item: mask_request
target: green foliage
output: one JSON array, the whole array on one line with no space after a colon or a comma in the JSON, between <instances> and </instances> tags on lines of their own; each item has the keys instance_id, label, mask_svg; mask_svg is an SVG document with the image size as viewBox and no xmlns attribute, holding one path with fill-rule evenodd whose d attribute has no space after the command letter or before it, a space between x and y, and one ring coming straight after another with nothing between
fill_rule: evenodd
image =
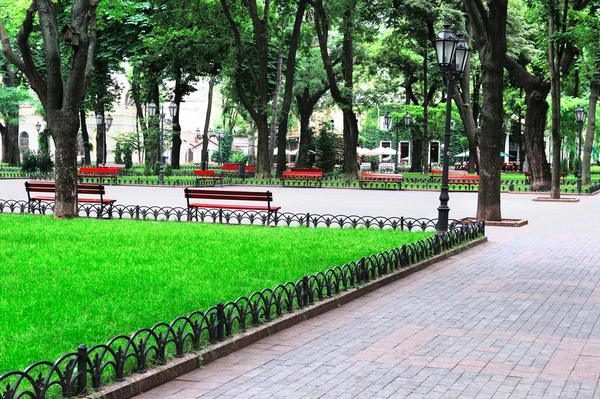
<instances>
[{"instance_id":1,"label":"green foliage","mask_svg":"<svg viewBox=\"0 0 600 399\"><path fill-rule=\"evenodd\" d=\"M380 161L380 157L378 156L367 156L363 157L363 162L367 162L371 163L371 170L376 171L378 170L379 163Z\"/></svg>"},{"instance_id":2,"label":"green foliage","mask_svg":"<svg viewBox=\"0 0 600 399\"><path fill-rule=\"evenodd\" d=\"M117 141L115 145L114 155L115 157L115 163L119 164L123 164L123 151L121 146L122 146L121 142Z\"/></svg>"},{"instance_id":3,"label":"green foliage","mask_svg":"<svg viewBox=\"0 0 600 399\"><path fill-rule=\"evenodd\" d=\"M132 158L133 154L133 147L131 143L130 142L126 142L124 143L123 154L123 163L125 164L125 168L129 169L132 168L133 164Z\"/></svg>"},{"instance_id":4,"label":"green foliage","mask_svg":"<svg viewBox=\"0 0 600 399\"><path fill-rule=\"evenodd\" d=\"M152 170L150 166L150 163L148 159L146 159L144 163L144 168L143 172L145 176L149 176L152 175Z\"/></svg>"},{"instance_id":5,"label":"green foliage","mask_svg":"<svg viewBox=\"0 0 600 399\"><path fill-rule=\"evenodd\" d=\"M317 153L317 159L316 161L317 167L322 168L325 173L332 172L336 163L337 157L337 152L336 150L339 146L336 136L332 133L328 127L326 125L320 129L319 136L316 143Z\"/></svg>"},{"instance_id":6,"label":"green foliage","mask_svg":"<svg viewBox=\"0 0 600 399\"><path fill-rule=\"evenodd\" d=\"M243 163L247 162L247 157L240 151L234 151L230 154L229 161L229 162L234 163Z\"/></svg>"},{"instance_id":7,"label":"green foliage","mask_svg":"<svg viewBox=\"0 0 600 399\"><path fill-rule=\"evenodd\" d=\"M173 169L171 164L170 163L166 163L164 167L164 175L167 176L172 176L173 174Z\"/></svg>"},{"instance_id":8,"label":"green foliage","mask_svg":"<svg viewBox=\"0 0 600 399\"><path fill-rule=\"evenodd\" d=\"M234 226L197 223L172 223L124 220L111 221L82 218L59 220L37 215L0 215L0 256L3 272L0 277L3 298L19 298L0 302L0 374L10 370L21 370L35 361L57 358L84 343L88 345L103 344L116 335L126 334L200 310L290 281L300 280L303 275L315 273L432 236L427 233L371 229L307 228L265 228L261 226ZM183 238L203 244L191 252L188 245L173 245ZM111 245L97 245L100 241Z\"/></svg>"},{"instance_id":9,"label":"green foliage","mask_svg":"<svg viewBox=\"0 0 600 399\"><path fill-rule=\"evenodd\" d=\"M47 152L42 152L28 151L23 154L22 170L27 173L48 173L52 172L54 165L52 160L52 156Z\"/></svg>"}]
</instances>

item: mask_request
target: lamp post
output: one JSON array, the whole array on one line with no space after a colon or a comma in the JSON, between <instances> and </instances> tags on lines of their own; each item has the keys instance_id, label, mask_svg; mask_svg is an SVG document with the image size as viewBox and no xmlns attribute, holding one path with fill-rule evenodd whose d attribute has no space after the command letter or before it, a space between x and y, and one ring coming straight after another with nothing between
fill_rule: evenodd
<instances>
[{"instance_id":1,"label":"lamp post","mask_svg":"<svg viewBox=\"0 0 600 399\"><path fill-rule=\"evenodd\" d=\"M164 185L164 165L163 146L164 126L164 122L166 114L163 107L161 107L160 118L160 123L159 152L159 185ZM148 112L150 117L153 117L156 113L158 107L152 100L148 107ZM174 118L178 108L176 103L171 102L168 107L171 118Z\"/></svg>"},{"instance_id":2,"label":"lamp post","mask_svg":"<svg viewBox=\"0 0 600 399\"><path fill-rule=\"evenodd\" d=\"M222 156L221 153L221 141L223 134L223 132L216 130L215 131L209 130L209 136L212 137L216 137L218 141L218 150L217 161L219 165L220 167L221 165Z\"/></svg>"},{"instance_id":3,"label":"lamp post","mask_svg":"<svg viewBox=\"0 0 600 399\"><path fill-rule=\"evenodd\" d=\"M107 132L110 128L112 126L113 118L110 114L105 118L104 118L103 114L96 114L96 121L98 129L102 126L103 151L102 156L102 162L103 168L106 164L107 144Z\"/></svg>"},{"instance_id":4,"label":"lamp post","mask_svg":"<svg viewBox=\"0 0 600 399\"><path fill-rule=\"evenodd\" d=\"M444 141L444 153L440 204L438 208L438 213L437 234L442 234L447 232L448 228L448 220L450 208L448 206L449 195L448 180L450 135L451 133L451 103L455 80L464 70L469 58L470 50L466 41L461 33L455 36L453 32L449 29L450 23L444 22L444 29L440 32L435 40L435 48L437 57L437 61L447 82L445 134Z\"/></svg>"},{"instance_id":5,"label":"lamp post","mask_svg":"<svg viewBox=\"0 0 600 399\"><path fill-rule=\"evenodd\" d=\"M579 194L582 192L582 164L581 151L582 135L582 131L583 125L585 121L587 112L580 104L574 110L576 120L578 124L579 128L579 133L578 156L577 188Z\"/></svg>"}]
</instances>

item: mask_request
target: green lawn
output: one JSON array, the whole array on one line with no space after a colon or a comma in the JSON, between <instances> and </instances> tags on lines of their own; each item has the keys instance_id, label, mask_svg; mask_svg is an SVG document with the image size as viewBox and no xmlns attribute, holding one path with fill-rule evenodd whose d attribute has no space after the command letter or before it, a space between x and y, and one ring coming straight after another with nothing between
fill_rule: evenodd
<instances>
[{"instance_id":1,"label":"green lawn","mask_svg":"<svg viewBox=\"0 0 600 399\"><path fill-rule=\"evenodd\" d=\"M271 228L255 226L234 226L188 223L85 219L55 220L46 216L14 215L0 214L0 332L0 372L21 369L37 360L52 360L84 343L91 345L105 342L115 335L124 334L201 309L289 281L296 281L303 276L433 235L433 233L412 233L386 230L346 229Z\"/></svg>"}]
</instances>

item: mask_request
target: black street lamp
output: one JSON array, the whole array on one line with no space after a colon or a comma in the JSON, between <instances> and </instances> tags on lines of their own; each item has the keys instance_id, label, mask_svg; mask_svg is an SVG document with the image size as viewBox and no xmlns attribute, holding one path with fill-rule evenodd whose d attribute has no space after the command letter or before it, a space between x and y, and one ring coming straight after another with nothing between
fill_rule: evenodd
<instances>
[{"instance_id":1,"label":"black street lamp","mask_svg":"<svg viewBox=\"0 0 600 399\"><path fill-rule=\"evenodd\" d=\"M470 50L467 42L459 32L456 36L449 28L450 24L445 21L443 29L435 40L435 48L437 56L437 61L447 82L446 103L446 113L444 147L444 154L440 203L438 210L438 215L437 234L447 233L448 227L448 220L450 208L448 206L449 194L448 181L450 134L451 136L451 105L455 79L463 72L468 61Z\"/></svg>"},{"instance_id":2,"label":"black street lamp","mask_svg":"<svg viewBox=\"0 0 600 399\"><path fill-rule=\"evenodd\" d=\"M161 107L160 119L161 123L160 129L159 148L160 163L159 164L159 185L164 185L164 172L165 160L163 154L163 146L164 126L165 116L164 107ZM151 118L155 115L158 108L156 104L152 100L148 107L148 113ZM171 118L174 118L178 108L176 103L171 102L168 107Z\"/></svg>"},{"instance_id":3,"label":"black street lamp","mask_svg":"<svg viewBox=\"0 0 600 399\"><path fill-rule=\"evenodd\" d=\"M209 130L209 136L212 137L216 137L218 141L218 150L217 161L219 165L220 167L222 162L221 145L221 140L223 136L223 132L217 130L213 132L212 130Z\"/></svg>"},{"instance_id":4,"label":"black street lamp","mask_svg":"<svg viewBox=\"0 0 600 399\"><path fill-rule=\"evenodd\" d=\"M582 133L583 125L585 121L587 112L580 104L574 110L576 120L579 126L579 134L578 157L578 166L577 183L577 187L578 193L582 193L582 162L581 153Z\"/></svg>"},{"instance_id":5,"label":"black street lamp","mask_svg":"<svg viewBox=\"0 0 600 399\"><path fill-rule=\"evenodd\" d=\"M102 162L103 168L106 164L107 146L107 131L112 127L113 117L109 114L105 119L103 114L97 114L96 116L97 130L100 130L100 127L102 127L101 131L102 131L103 152L102 155Z\"/></svg>"}]
</instances>

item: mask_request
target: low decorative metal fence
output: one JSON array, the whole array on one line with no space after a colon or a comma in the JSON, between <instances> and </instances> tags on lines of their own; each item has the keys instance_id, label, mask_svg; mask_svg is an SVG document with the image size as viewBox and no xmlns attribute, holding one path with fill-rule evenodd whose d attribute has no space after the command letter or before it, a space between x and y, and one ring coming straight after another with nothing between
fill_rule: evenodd
<instances>
[{"instance_id":1,"label":"low decorative metal fence","mask_svg":"<svg viewBox=\"0 0 600 399\"><path fill-rule=\"evenodd\" d=\"M286 283L225 303L219 303L209 309L197 311L177 318L170 323L162 322L151 327L141 329L129 336L120 334L104 344L90 346L82 345L75 351L64 355L54 362L42 361L34 363L22 371L13 371L0 375L0 399L44 399L50 397L71 397L87 393L91 389L96 390L115 381L123 381L127 375L143 372L155 365L165 364L172 357L179 357L248 329L308 306L347 290L471 241L485 234L485 221L467 222L453 221L446 233L366 257L326 271L304 276L301 280ZM432 230L436 225L436 220L420 218L299 214L283 213L273 220L274 225L322 227ZM113 210L113 217L157 220L161 219L182 221L187 219L187 209L162 207L117 206ZM266 224L266 214L232 211L223 222L234 224L249 223ZM0 212L25 213L27 209L27 201L0 200ZM94 217L98 213L97 205L79 207L80 216ZM200 220L216 222L220 216L208 210ZM45 214L52 211L52 204L45 204L41 212Z\"/></svg>"}]
</instances>

